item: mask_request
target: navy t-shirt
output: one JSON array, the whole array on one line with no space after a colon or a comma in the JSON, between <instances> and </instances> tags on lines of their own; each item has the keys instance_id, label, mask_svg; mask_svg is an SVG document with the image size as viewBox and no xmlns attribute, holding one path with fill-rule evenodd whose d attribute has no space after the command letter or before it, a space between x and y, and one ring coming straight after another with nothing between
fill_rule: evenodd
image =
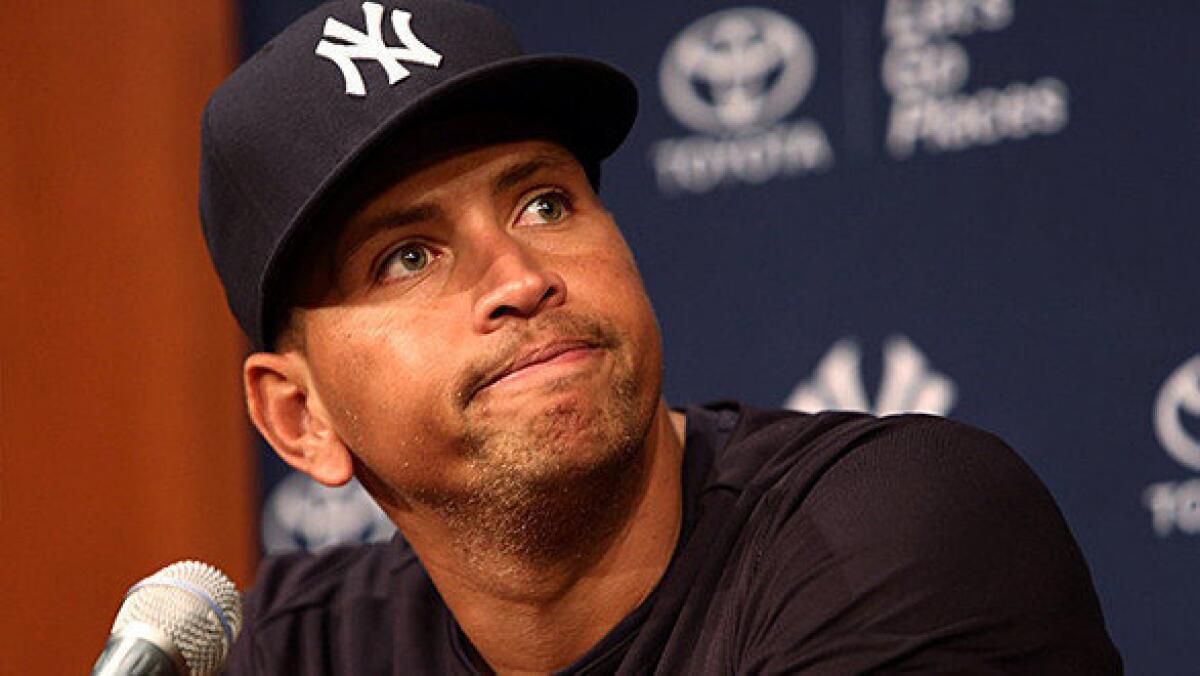
<instances>
[{"instance_id":1,"label":"navy t-shirt","mask_svg":"<svg viewBox=\"0 0 1200 676\"><path fill-rule=\"evenodd\" d=\"M941 418L911 415L882 418L846 413L805 414L754 410L732 402L688 409L683 476L684 525L672 562L652 594L563 674L682 674L859 673L871 671L1091 674L1121 673L1121 660L1108 635L1086 563L1051 496L1024 462L995 436ZM394 541L265 560L245 605L245 625L226 666L229 674L477 674L475 653L412 550L398 536Z\"/></svg>"}]
</instances>

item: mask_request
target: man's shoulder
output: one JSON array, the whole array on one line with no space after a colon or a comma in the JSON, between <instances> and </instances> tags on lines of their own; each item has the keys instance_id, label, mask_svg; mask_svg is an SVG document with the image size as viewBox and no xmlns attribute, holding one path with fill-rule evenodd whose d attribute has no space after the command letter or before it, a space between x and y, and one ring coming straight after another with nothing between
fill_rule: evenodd
<instances>
[{"instance_id":1,"label":"man's shoulder","mask_svg":"<svg viewBox=\"0 0 1200 676\"><path fill-rule=\"evenodd\" d=\"M773 489L785 491L802 487L816 507L862 499L853 510L860 514L873 512L895 524L906 516L917 518L927 513L945 517L947 510L962 511L973 504L1002 502L1033 503L1056 510L1047 489L1021 456L998 436L970 425L933 415L907 414L882 417L841 413L821 413L806 421L804 431L793 436L798 442L783 450L779 463L786 469L779 476Z\"/></svg>"},{"instance_id":2,"label":"man's shoulder","mask_svg":"<svg viewBox=\"0 0 1200 676\"><path fill-rule=\"evenodd\" d=\"M736 664L744 671L781 673L820 665L830 672L853 673L901 666L934 672L1002 664L1022 665L1016 670L1112 673L1121 664L1108 639L1087 565L1049 491L1018 454L996 436L972 426L934 416L910 414L884 417L838 412L810 414L744 409L735 432L714 460L711 501L704 514L734 536L728 555L720 564L721 608L703 614L718 621L695 631L734 638L725 647L717 640L702 658L705 665Z\"/></svg>"},{"instance_id":3,"label":"man's shoulder","mask_svg":"<svg viewBox=\"0 0 1200 676\"><path fill-rule=\"evenodd\" d=\"M886 559L895 548L926 558L963 545L988 549L984 541L1003 532L1019 541L1027 535L1060 545L1072 556L1079 556L1072 534L1048 489L1020 455L996 435L966 424L931 415L909 414L882 417L846 412L807 414L746 409L736 431L715 462L708 488L733 488L747 512L747 532L760 552L791 545L817 535L823 544L847 552L877 552Z\"/></svg>"},{"instance_id":4,"label":"man's shoulder","mask_svg":"<svg viewBox=\"0 0 1200 676\"><path fill-rule=\"evenodd\" d=\"M997 436L973 426L934 415L905 414L880 417L858 412L830 411L811 414L778 409L768 410L738 405L739 420L728 441L715 455L713 482L746 490L791 487L812 490L822 481L893 475L913 471L926 478L921 484L937 484L951 476L999 471L1015 480L1040 484L1019 455Z\"/></svg>"},{"instance_id":5,"label":"man's shoulder","mask_svg":"<svg viewBox=\"0 0 1200 676\"><path fill-rule=\"evenodd\" d=\"M860 445L864 442L886 439L902 442L923 442L930 441L977 445L995 450L1011 451L996 435L966 423L936 415L921 413L905 413L881 416L855 411L828 410L812 413L783 409L766 409L733 402L722 402L705 408L716 410L732 410L738 413L738 422L731 439L731 444L788 444L788 448L797 449L797 444L838 445Z\"/></svg>"}]
</instances>

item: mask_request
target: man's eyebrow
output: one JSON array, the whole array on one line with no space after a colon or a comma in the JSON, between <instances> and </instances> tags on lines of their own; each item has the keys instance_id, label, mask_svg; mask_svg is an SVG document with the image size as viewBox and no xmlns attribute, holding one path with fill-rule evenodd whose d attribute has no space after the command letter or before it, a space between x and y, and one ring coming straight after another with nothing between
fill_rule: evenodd
<instances>
[{"instance_id":1,"label":"man's eyebrow","mask_svg":"<svg viewBox=\"0 0 1200 676\"><path fill-rule=\"evenodd\" d=\"M378 231L385 230L392 230L433 220L439 217L442 212L437 205L425 203L401 209L386 211L351 225L344 243L338 248L339 252L334 258L343 261L347 260ZM572 163L569 156L556 153L545 153L509 167L499 173L493 181L493 194L498 195L509 190L536 173L549 168L568 167Z\"/></svg>"},{"instance_id":2,"label":"man's eyebrow","mask_svg":"<svg viewBox=\"0 0 1200 676\"><path fill-rule=\"evenodd\" d=\"M571 162L566 156L555 154L543 154L514 165L504 170L493 181L493 194L498 195L507 191L534 174L544 169L569 166Z\"/></svg>"},{"instance_id":3,"label":"man's eyebrow","mask_svg":"<svg viewBox=\"0 0 1200 676\"><path fill-rule=\"evenodd\" d=\"M343 261L347 260L376 233L385 230L392 230L433 220L441 214L441 210L433 204L418 204L413 206L401 209L389 210L352 225L345 241L340 248L342 252L336 258Z\"/></svg>"}]
</instances>

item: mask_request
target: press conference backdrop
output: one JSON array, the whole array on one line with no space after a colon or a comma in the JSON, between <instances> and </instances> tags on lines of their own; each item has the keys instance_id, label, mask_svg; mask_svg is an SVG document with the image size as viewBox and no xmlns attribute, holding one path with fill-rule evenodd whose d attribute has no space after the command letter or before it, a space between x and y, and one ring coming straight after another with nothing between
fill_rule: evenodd
<instances>
[{"instance_id":1,"label":"press conference backdrop","mask_svg":"<svg viewBox=\"0 0 1200 676\"><path fill-rule=\"evenodd\" d=\"M605 167L603 194L637 254L665 336L667 396L674 403L729 397L804 410L921 411L945 415L995 431L1018 449L1050 486L1091 563L1109 624L1132 673L1195 673L1200 610L1200 235L1200 88L1197 75L1200 5L1194 2L955 0L646 3L495 0L530 48L600 56L632 74L642 93L641 115L628 143ZM263 525L266 550L322 546L347 539L388 537L392 528L356 485L327 491L265 457ZM242 4L246 54L316 2L248 0ZM360 61L360 72L385 86L379 65ZM557 91L514 92L516 96L553 98Z\"/></svg>"}]
</instances>

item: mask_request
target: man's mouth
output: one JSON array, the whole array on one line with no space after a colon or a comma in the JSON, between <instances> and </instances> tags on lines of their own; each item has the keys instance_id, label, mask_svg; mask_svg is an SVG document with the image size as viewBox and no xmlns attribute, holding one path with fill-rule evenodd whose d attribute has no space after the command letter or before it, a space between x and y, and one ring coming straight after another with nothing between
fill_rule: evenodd
<instances>
[{"instance_id":1,"label":"man's mouth","mask_svg":"<svg viewBox=\"0 0 1200 676\"><path fill-rule=\"evenodd\" d=\"M506 364L484 378L473 394L477 394L490 388L505 386L536 375L567 368L571 364L593 357L598 348L594 341L573 338L569 339L558 339L530 346L520 351Z\"/></svg>"}]
</instances>

